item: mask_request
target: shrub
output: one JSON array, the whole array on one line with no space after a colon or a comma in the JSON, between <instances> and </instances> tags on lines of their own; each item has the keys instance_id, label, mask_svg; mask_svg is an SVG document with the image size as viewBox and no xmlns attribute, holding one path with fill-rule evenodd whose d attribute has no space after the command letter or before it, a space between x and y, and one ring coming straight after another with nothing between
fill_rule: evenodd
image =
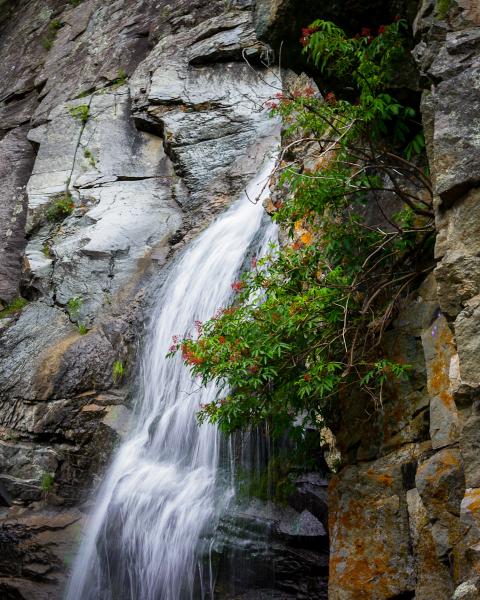
<instances>
[{"instance_id":1,"label":"shrub","mask_svg":"<svg viewBox=\"0 0 480 600\"><path fill-rule=\"evenodd\" d=\"M96 163L94 157L94 156L91 150L87 148L85 148L84 151L84 156L92 167L93 168L97 167L96 166Z\"/></svg>"},{"instance_id":2,"label":"shrub","mask_svg":"<svg viewBox=\"0 0 480 600\"><path fill-rule=\"evenodd\" d=\"M120 68L117 74L117 77L112 81L112 85L114 89L123 85L127 82L127 75L124 69Z\"/></svg>"},{"instance_id":3,"label":"shrub","mask_svg":"<svg viewBox=\"0 0 480 600\"><path fill-rule=\"evenodd\" d=\"M436 15L439 19L443 20L447 17L451 7L452 7L452 0L436 0L436 4L435 11Z\"/></svg>"},{"instance_id":4,"label":"shrub","mask_svg":"<svg viewBox=\"0 0 480 600\"><path fill-rule=\"evenodd\" d=\"M383 333L395 314L398 299L426 275L433 239L433 217L431 185L423 170L405 157L413 133L417 136L414 109L399 102L387 92L404 55L403 22L381 27L375 37L368 28L352 38L331 22L315 21L301 36L305 52L322 75L338 82L335 90L324 89L324 100L310 87L279 95L269 107L285 121L287 143L277 166L279 189L287 190L284 200L277 203L274 219L289 233L290 241L281 248L272 247L266 257L252 263L252 268L231 286L236 295L234 302L197 328L198 338L175 339L169 355L180 351L187 366L206 384L213 380L224 390L220 398L200 408L199 419L217 422L226 433L268 421L277 434L289 428L303 434L304 429L328 421L339 399L359 390L381 405L386 381L407 375L409 366L385 357L381 346ZM380 205L385 198L404 207L395 215L385 215L385 226L372 226L364 217L366 204ZM295 148L316 145L319 165L307 171ZM423 149L419 136L410 152Z\"/></svg>"}]
</instances>

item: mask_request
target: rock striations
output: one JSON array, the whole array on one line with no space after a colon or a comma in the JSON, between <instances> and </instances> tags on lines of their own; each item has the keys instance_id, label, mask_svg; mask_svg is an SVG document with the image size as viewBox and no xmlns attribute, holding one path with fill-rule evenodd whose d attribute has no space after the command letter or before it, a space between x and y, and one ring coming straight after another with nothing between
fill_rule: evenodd
<instances>
[{"instance_id":1,"label":"rock striations","mask_svg":"<svg viewBox=\"0 0 480 600\"><path fill-rule=\"evenodd\" d=\"M3 524L1 531L0 597L37 599L61 597L71 552L78 542L82 514L74 507L85 502L128 424L131 409L128 385L133 371L135 349L141 337L146 307L154 300L171 256L239 193L258 170L268 149L275 143L265 102L282 87L278 75L264 67L271 61L271 50L255 34L254 3L249 0L218 2L175 0L130 0L69 2L60 0L6 0L1 3L0 46L0 311L21 295L30 301L24 308L0 320L0 502Z\"/></svg>"},{"instance_id":2,"label":"rock striations","mask_svg":"<svg viewBox=\"0 0 480 600\"><path fill-rule=\"evenodd\" d=\"M0 324L0 597L9 599L52 600L62 597L69 562L76 548L84 516L80 509L97 483L119 439L127 431L131 410L130 383L147 308L154 300L173 255L246 185L273 141L264 103L282 87L276 69L265 68L275 58L265 40L293 39L292 15L320 13L317 3L288 0L110 0L2 0L0 6L0 308L7 308ZM386 352L415 366L412 377L386 391L382 407L372 412L365 398L344 399L335 438L344 462L329 484L330 600L472 600L480 597L480 213L480 11L476 0L424 0L419 3L391 1L388 12L418 10L413 26L422 97L422 111L434 190L437 233L435 270L405 304L385 342ZM275 598L316 598L325 595L316 573L325 572L326 525L325 483L312 480L297 482L294 506L267 517L247 506L225 519L214 549L217 561L226 565L220 584L226 589L235 580L236 597L251 598L231 567L232 559L241 555L246 574L268 587L272 563L283 584ZM353 0L324 8L348 23L368 8ZM247 554L238 524L252 533ZM20 295L29 301L21 310L11 310ZM269 530L272 543L266 546L259 531ZM383 3L371 0L372 12ZM316 543L324 555L310 551ZM257 557L257 572L250 557Z\"/></svg>"}]
</instances>

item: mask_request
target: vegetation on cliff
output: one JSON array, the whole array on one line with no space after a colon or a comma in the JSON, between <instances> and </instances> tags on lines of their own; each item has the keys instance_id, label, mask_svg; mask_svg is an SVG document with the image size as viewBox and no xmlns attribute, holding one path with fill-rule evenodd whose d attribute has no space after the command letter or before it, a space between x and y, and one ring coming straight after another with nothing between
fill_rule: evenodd
<instances>
[{"instance_id":1,"label":"vegetation on cliff","mask_svg":"<svg viewBox=\"0 0 480 600\"><path fill-rule=\"evenodd\" d=\"M318 20L301 32L305 53L335 90L324 90L323 97L311 86L278 95L269 107L283 118L285 130L284 146L275 172L276 189L281 191L281 200L276 201L273 217L290 236L289 242L257 260L232 287L237 294L232 304L205 323L197 323L197 338L175 339L170 353L181 351L185 361L204 384L214 379L226 393L221 398L201 408L200 419L218 423L227 432L268 420L276 431L323 423L339 395L361 388L380 403L386 378L405 376L409 367L390 359L382 351L382 336L395 314L397 303L430 267L423 259L431 246L433 226L431 187L425 170L417 156L423 149L423 140L414 109L399 102L389 90L405 56L403 21L380 27L376 36L368 29L351 38L332 22ZM307 163L304 155L315 157Z\"/></svg>"}]
</instances>

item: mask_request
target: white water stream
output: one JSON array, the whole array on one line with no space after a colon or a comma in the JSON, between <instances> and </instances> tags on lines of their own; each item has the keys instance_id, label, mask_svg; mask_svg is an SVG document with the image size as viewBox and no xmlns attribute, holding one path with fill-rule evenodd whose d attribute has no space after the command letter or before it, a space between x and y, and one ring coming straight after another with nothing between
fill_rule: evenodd
<instances>
[{"instance_id":1,"label":"white water stream","mask_svg":"<svg viewBox=\"0 0 480 600\"><path fill-rule=\"evenodd\" d=\"M214 400L217 391L214 385L200 389L179 355L172 359L165 359L173 336L191 333L196 320L204 321L212 316L217 309L227 304L232 294L231 283L237 278L247 251L257 241L258 253L273 233L273 227L259 236L263 212L261 199L255 205L247 199L268 193L267 181L273 167L273 161L269 161L248 188L247 192L192 243L173 267L163 286L163 292L153 316L142 362L138 418L134 431L118 451L96 500L96 507L75 563L66 600L179 600L212 596L212 591L198 588L199 548L202 540L212 534L219 515L232 493L231 488L221 482L218 476L220 436L216 428L207 424L199 427L195 418L199 405Z\"/></svg>"}]
</instances>

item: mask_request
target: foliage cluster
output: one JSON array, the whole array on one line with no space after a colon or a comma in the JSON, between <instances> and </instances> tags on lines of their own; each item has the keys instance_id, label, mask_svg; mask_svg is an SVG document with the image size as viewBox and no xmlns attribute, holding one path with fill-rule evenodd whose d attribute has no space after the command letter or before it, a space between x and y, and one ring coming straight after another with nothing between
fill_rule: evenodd
<instances>
[{"instance_id":1,"label":"foliage cluster","mask_svg":"<svg viewBox=\"0 0 480 600\"><path fill-rule=\"evenodd\" d=\"M115 383L116 383L120 382L123 378L125 374L125 368L121 360L116 360L113 365L112 372L112 376Z\"/></svg>"},{"instance_id":2,"label":"foliage cluster","mask_svg":"<svg viewBox=\"0 0 480 600\"><path fill-rule=\"evenodd\" d=\"M112 82L112 86L114 89L123 85L127 82L127 76L126 71L122 68L120 68L117 74L117 76Z\"/></svg>"},{"instance_id":3,"label":"foliage cluster","mask_svg":"<svg viewBox=\"0 0 480 600\"><path fill-rule=\"evenodd\" d=\"M75 296L71 298L70 298L67 303L67 309L69 314L72 319L74 319L79 316L78 315L83 304L83 298L79 296Z\"/></svg>"},{"instance_id":4,"label":"foliage cluster","mask_svg":"<svg viewBox=\"0 0 480 600\"><path fill-rule=\"evenodd\" d=\"M89 148L85 148L84 151L84 156L87 160L91 167L94 168L96 167L96 162L94 156L92 152Z\"/></svg>"},{"instance_id":5,"label":"foliage cluster","mask_svg":"<svg viewBox=\"0 0 480 600\"><path fill-rule=\"evenodd\" d=\"M46 494L47 493L52 489L54 482L54 474L53 474L49 472L43 472L41 478L41 487L42 491Z\"/></svg>"},{"instance_id":6,"label":"foliage cluster","mask_svg":"<svg viewBox=\"0 0 480 600\"><path fill-rule=\"evenodd\" d=\"M61 221L71 214L74 208L74 204L72 196L69 192L66 192L55 199L51 206L47 209L46 214L47 219L51 222L57 222Z\"/></svg>"},{"instance_id":7,"label":"foliage cluster","mask_svg":"<svg viewBox=\"0 0 480 600\"><path fill-rule=\"evenodd\" d=\"M58 31L63 25L60 20L56 19L52 19L49 23L46 36L42 42L43 47L47 50L51 49L56 38Z\"/></svg>"},{"instance_id":8,"label":"foliage cluster","mask_svg":"<svg viewBox=\"0 0 480 600\"><path fill-rule=\"evenodd\" d=\"M68 109L70 113L73 118L79 120L83 125L88 121L90 114L90 110L88 105L82 104L83 105L73 106Z\"/></svg>"},{"instance_id":9,"label":"foliage cluster","mask_svg":"<svg viewBox=\"0 0 480 600\"><path fill-rule=\"evenodd\" d=\"M10 302L7 305L4 309L0 310L0 319L11 316L16 313L22 310L28 303L26 299L19 297L14 299Z\"/></svg>"},{"instance_id":10,"label":"foliage cluster","mask_svg":"<svg viewBox=\"0 0 480 600\"><path fill-rule=\"evenodd\" d=\"M433 219L430 182L419 160L411 160L423 147L423 138L415 121L415 109L404 105L387 92L404 55L404 23L400 21L381 27L375 37L367 28L353 38L331 22L317 21L303 31L302 40L306 54L324 76L335 75L340 86L322 96L310 86L278 95L269 107L283 118L286 129L286 142L276 170L277 186L284 191L284 199L276 203L275 219L290 235L289 243L280 248L272 247L268 255L252 262L251 269L231 285L236 295L232 303L204 324L197 324L197 337L174 341L170 354L181 351L185 362L204 385L214 379L224 392L218 400L202 407L198 418L218 423L227 432L268 421L277 433L289 428L300 432L328 418L332 405L355 389L371 396L376 403L381 403L386 380L406 375L409 367L384 356L381 335L394 317L398 299L418 283L430 266L424 261L432 242ZM315 165L304 166L303 156L314 151ZM374 223L368 216L372 206L381 219Z\"/></svg>"}]
</instances>

